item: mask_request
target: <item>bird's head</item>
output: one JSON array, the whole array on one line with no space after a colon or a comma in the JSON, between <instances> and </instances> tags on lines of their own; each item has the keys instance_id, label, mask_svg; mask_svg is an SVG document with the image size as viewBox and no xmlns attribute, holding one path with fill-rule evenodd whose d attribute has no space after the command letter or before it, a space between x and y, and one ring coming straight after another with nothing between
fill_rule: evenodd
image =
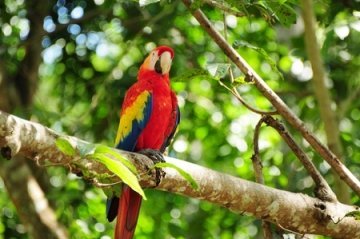
<instances>
[{"instance_id":1,"label":"bird's head","mask_svg":"<svg viewBox=\"0 0 360 239\"><path fill-rule=\"evenodd\" d=\"M159 74L163 75L167 75L169 73L171 66L172 60L174 56L174 52L173 49L167 46L159 46L150 52L150 53L143 63L141 67L142 70L154 71Z\"/></svg>"}]
</instances>

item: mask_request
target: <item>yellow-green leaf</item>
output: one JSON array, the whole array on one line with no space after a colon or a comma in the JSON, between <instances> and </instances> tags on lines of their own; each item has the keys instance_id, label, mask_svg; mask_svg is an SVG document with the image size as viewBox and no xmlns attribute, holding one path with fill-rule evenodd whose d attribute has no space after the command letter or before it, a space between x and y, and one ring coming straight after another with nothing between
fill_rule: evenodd
<instances>
[{"instance_id":1,"label":"yellow-green leaf","mask_svg":"<svg viewBox=\"0 0 360 239\"><path fill-rule=\"evenodd\" d=\"M58 149L65 154L69 156L71 156L75 155L76 152L74 148L71 144L66 138L62 137L61 137L57 139L56 139L55 143Z\"/></svg>"},{"instance_id":2,"label":"yellow-green leaf","mask_svg":"<svg viewBox=\"0 0 360 239\"><path fill-rule=\"evenodd\" d=\"M175 169L186 181L188 181L192 188L194 188L196 191L199 187L198 185L192 176L188 173L182 169L175 165L167 162L162 162L160 163L156 163L154 166L154 167L159 168L163 168L167 167Z\"/></svg>"},{"instance_id":3,"label":"yellow-green leaf","mask_svg":"<svg viewBox=\"0 0 360 239\"><path fill-rule=\"evenodd\" d=\"M110 157L106 154L102 153L95 153L89 156L91 157L103 164L112 172L118 176L122 181L142 196L145 201L146 197L144 192L140 185L138 180L135 174L131 172L127 166L126 166L121 162Z\"/></svg>"},{"instance_id":4,"label":"yellow-green leaf","mask_svg":"<svg viewBox=\"0 0 360 239\"><path fill-rule=\"evenodd\" d=\"M98 145L95 150L95 153L103 154L107 154L112 156L118 160L128 168L135 174L137 174L137 171L135 166L128 160L116 151L113 149L109 147L101 145Z\"/></svg>"}]
</instances>

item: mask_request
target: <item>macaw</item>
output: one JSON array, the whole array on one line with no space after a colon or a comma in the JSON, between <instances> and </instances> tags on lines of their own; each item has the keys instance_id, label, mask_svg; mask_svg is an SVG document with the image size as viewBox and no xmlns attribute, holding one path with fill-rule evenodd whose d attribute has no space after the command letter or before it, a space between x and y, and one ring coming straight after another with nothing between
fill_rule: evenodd
<instances>
[{"instance_id":1,"label":"macaw","mask_svg":"<svg viewBox=\"0 0 360 239\"><path fill-rule=\"evenodd\" d=\"M174 55L173 49L167 46L160 46L151 51L141 66L138 73L137 80L127 91L121 108L119 125L115 142L116 148L129 151L144 153L154 160L162 158L162 154L171 141L179 122L180 116L177 100L175 93L171 90L170 85L169 73ZM109 199L107 203L107 217L109 221L113 221L117 215L117 220L114 239L131 239L135 231L142 199L140 195L134 191L127 185L123 185L123 189L119 199L115 196Z\"/></svg>"}]
</instances>

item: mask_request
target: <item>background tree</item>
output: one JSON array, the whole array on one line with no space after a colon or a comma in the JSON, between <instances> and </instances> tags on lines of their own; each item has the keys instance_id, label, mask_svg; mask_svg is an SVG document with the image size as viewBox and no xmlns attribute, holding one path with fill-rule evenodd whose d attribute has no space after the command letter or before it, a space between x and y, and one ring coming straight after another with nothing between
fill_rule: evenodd
<instances>
[{"instance_id":1,"label":"background tree","mask_svg":"<svg viewBox=\"0 0 360 239\"><path fill-rule=\"evenodd\" d=\"M214 74L220 63L228 63L223 53L204 32L183 4L178 1L156 3L141 8L137 2L107 1L96 0L92 1L49 1L49 7L39 6L36 1L1 1L0 75L1 109L39 122L65 134L74 135L89 141L112 145L118 122L118 110L126 89L135 79L138 67L144 57L155 45L166 44L175 47L176 55L171 75L175 78L172 86L178 93L182 116L180 127L169 154L181 158L191 158L195 163L247 179L255 179L251 164L253 131L260 116L251 112L244 107L222 86L202 71L193 71L188 69L207 69ZM228 40L266 81L309 126L318 136L325 136L311 83L312 73L305 51L302 21L298 13L295 25L280 12L275 16L286 22L276 23L267 12L275 8L263 3L244 3L233 6L234 12L223 14L220 6L213 6L212 1L196 1L210 18L218 31L224 31L226 26ZM360 15L356 3L324 1L315 3L314 9L318 20L318 32L325 68L328 73L329 91L335 102L341 142L347 167L359 177L360 171L356 166L360 161L357 122L360 118L359 103L355 100L359 94L359 56L358 52ZM143 206L137 231L138 238L164 238L168 237L205 238L261 237L259 222L249 217L241 217L217 206L196 200L157 191L147 190L148 200ZM71 238L107 238L112 235L112 225L106 222L104 211L104 194L61 168L47 167L48 180L37 178L37 182L50 182L44 191L60 222L65 225ZM311 179L275 131L265 127L261 132L259 144L262 160L265 184L273 187L311 194L313 185ZM24 221L20 224L21 212L16 213L6 194L2 193L0 197L0 207L2 211L0 226L4 238L26 238ZM265 110L270 110L270 104L250 84L242 84L239 89L242 96L252 105ZM331 185L336 181L327 164L304 143L305 150ZM351 194L348 203L359 204L359 198ZM269 58L276 62L279 70L284 76L283 81ZM9 195L18 191L21 187L9 186ZM289 9L299 10L295 2L288 2ZM11 176L2 173L5 186ZM289 128L299 143L302 137ZM234 69L235 78L242 75ZM237 18L238 12L246 16ZM224 76L224 81L229 80L229 75ZM32 168L30 174L37 175ZM156 226L160 220L163 226ZM0 190L5 190L1 184Z\"/></svg>"}]
</instances>

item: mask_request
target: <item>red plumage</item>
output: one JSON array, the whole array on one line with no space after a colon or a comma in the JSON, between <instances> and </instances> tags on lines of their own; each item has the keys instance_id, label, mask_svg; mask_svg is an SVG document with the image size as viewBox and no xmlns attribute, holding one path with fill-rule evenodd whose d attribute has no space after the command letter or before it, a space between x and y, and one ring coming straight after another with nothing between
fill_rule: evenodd
<instances>
[{"instance_id":1,"label":"red plumage","mask_svg":"<svg viewBox=\"0 0 360 239\"><path fill-rule=\"evenodd\" d=\"M124 119L125 124L120 121L120 127L131 127L131 131L118 137L117 147L127 150L139 151L145 149L153 149L162 152L164 151L174 133L179 120L179 111L177 105L177 99L175 93L171 91L168 70L170 69L167 61L171 63L174 53L171 48L164 46L160 46L150 53L140 68L138 75L138 80L127 92L122 107L120 117L125 117L138 112L143 116L142 120L133 119L130 123ZM131 239L135 231L141 203L141 196L135 192L125 184L119 202L117 217L118 217L115 230L115 239ZM145 92L150 95L143 104L136 103L140 95ZM164 72L159 72L160 67L169 68ZM158 59L159 66L155 66L154 60ZM124 130L119 128L118 134Z\"/></svg>"}]
</instances>

